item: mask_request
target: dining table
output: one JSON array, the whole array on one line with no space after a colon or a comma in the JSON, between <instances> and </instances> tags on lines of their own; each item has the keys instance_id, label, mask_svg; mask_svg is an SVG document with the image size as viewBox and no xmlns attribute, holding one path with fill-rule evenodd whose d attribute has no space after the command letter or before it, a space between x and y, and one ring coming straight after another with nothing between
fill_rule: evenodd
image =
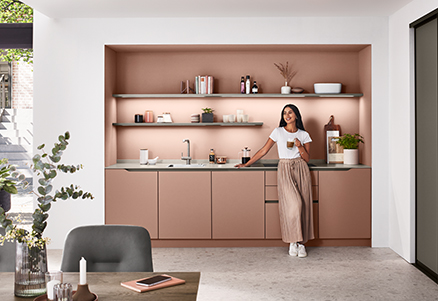
<instances>
[{"instance_id":1,"label":"dining table","mask_svg":"<svg viewBox=\"0 0 438 301\"><path fill-rule=\"evenodd\" d=\"M87 281L90 292L96 294L99 301L109 301L150 300L159 301L163 300L170 301L196 301L200 277L200 272L105 272L87 272ZM122 286L120 282L126 282L161 274L165 274L177 278L185 280L185 283L140 293ZM14 273L8 272L2 272L0 275L0 301L34 301L36 297L25 298L23 297L18 297L14 295ZM71 283L74 291L76 290L79 279L79 273L71 272L63 273L63 283Z\"/></svg>"}]
</instances>

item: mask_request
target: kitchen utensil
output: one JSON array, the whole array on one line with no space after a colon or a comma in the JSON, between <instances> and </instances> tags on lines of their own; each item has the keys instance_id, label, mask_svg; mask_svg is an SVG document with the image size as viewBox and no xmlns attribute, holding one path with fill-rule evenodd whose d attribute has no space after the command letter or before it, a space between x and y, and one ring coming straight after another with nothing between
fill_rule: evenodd
<instances>
[{"instance_id":1,"label":"kitchen utensil","mask_svg":"<svg viewBox=\"0 0 438 301\"><path fill-rule=\"evenodd\" d=\"M242 164L245 164L250 160L251 156L251 151L248 147L244 147L244 149L240 150L242 151L238 153L238 157L241 157L241 160Z\"/></svg>"}]
</instances>

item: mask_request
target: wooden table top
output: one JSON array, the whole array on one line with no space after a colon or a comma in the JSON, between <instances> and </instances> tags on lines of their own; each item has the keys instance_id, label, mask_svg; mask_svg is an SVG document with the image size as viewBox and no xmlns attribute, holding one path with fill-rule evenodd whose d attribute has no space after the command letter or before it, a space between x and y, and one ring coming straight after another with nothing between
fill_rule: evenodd
<instances>
[{"instance_id":1,"label":"wooden table top","mask_svg":"<svg viewBox=\"0 0 438 301\"><path fill-rule=\"evenodd\" d=\"M170 301L196 301L198 288L200 277L200 272L131 272L110 273L106 272L100 273L87 273L87 274L87 279L90 291L98 295L99 300L105 301L110 300L118 301L125 300L150 300L159 301L163 300ZM185 284L139 293L121 286L120 283L152 276L152 275L165 274L185 280ZM14 273L0 273L0 299L3 301L17 301L21 300L32 301L34 298L23 298L14 296ZM72 284L74 290L76 290L79 279L79 273L63 273L63 282Z\"/></svg>"}]
</instances>

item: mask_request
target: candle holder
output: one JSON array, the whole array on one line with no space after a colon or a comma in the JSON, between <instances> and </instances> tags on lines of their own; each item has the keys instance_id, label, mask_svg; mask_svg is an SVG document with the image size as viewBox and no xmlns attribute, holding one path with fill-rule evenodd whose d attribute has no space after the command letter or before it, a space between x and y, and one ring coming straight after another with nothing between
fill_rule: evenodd
<instances>
[{"instance_id":1,"label":"candle holder","mask_svg":"<svg viewBox=\"0 0 438 301\"><path fill-rule=\"evenodd\" d=\"M94 301L98 300L98 298L96 294L90 292L89 289L88 284L78 284L78 286L77 290L73 295L73 301Z\"/></svg>"},{"instance_id":2,"label":"candle holder","mask_svg":"<svg viewBox=\"0 0 438 301\"><path fill-rule=\"evenodd\" d=\"M56 271L52 271L46 272L45 276L45 280L47 289L47 300L51 301L55 300L54 295L54 287L55 285L63 282L62 272L57 270Z\"/></svg>"}]
</instances>

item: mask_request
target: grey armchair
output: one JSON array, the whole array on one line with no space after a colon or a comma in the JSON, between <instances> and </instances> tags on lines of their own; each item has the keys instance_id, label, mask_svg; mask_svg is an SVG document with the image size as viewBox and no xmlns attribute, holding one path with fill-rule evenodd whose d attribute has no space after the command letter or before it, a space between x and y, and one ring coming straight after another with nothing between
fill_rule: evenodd
<instances>
[{"instance_id":1,"label":"grey armchair","mask_svg":"<svg viewBox=\"0 0 438 301\"><path fill-rule=\"evenodd\" d=\"M5 242L3 246L0 246L0 272L14 272L15 270L15 243L13 242ZM4 235L5 233L5 229L1 227L0 228L0 234Z\"/></svg>"},{"instance_id":2,"label":"grey armchair","mask_svg":"<svg viewBox=\"0 0 438 301\"><path fill-rule=\"evenodd\" d=\"M143 227L123 225L95 225L77 227L69 232L66 239L62 257L61 268L63 272L79 272L79 260L83 257L87 260L87 272L153 272L151 248L151 242L149 232Z\"/></svg>"}]
</instances>

